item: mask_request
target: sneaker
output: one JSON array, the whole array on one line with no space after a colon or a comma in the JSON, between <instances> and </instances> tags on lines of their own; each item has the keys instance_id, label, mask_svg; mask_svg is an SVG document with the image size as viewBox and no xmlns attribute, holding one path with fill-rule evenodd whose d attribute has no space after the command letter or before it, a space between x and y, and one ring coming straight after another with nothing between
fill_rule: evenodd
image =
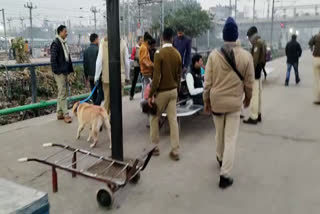
<instances>
[{"instance_id":1,"label":"sneaker","mask_svg":"<svg viewBox=\"0 0 320 214\"><path fill-rule=\"evenodd\" d=\"M57 114L57 120L64 120L64 115L62 114Z\"/></svg>"},{"instance_id":2,"label":"sneaker","mask_svg":"<svg viewBox=\"0 0 320 214\"><path fill-rule=\"evenodd\" d=\"M222 165L222 160L221 162L217 156L216 157L217 161L221 169Z\"/></svg>"},{"instance_id":3,"label":"sneaker","mask_svg":"<svg viewBox=\"0 0 320 214\"><path fill-rule=\"evenodd\" d=\"M69 115L65 115L67 116L64 116L64 122L68 124L72 123L72 119Z\"/></svg>"},{"instance_id":4,"label":"sneaker","mask_svg":"<svg viewBox=\"0 0 320 214\"><path fill-rule=\"evenodd\" d=\"M258 123L258 119L255 120L251 118L247 119L249 120L244 120L243 123L247 124L256 125Z\"/></svg>"},{"instance_id":5,"label":"sneaker","mask_svg":"<svg viewBox=\"0 0 320 214\"><path fill-rule=\"evenodd\" d=\"M131 102L133 99L133 97L131 95L129 99Z\"/></svg>"},{"instance_id":6,"label":"sneaker","mask_svg":"<svg viewBox=\"0 0 320 214\"><path fill-rule=\"evenodd\" d=\"M299 84L301 81L299 78L296 82L296 84Z\"/></svg>"},{"instance_id":7,"label":"sneaker","mask_svg":"<svg viewBox=\"0 0 320 214\"><path fill-rule=\"evenodd\" d=\"M313 104L318 105L320 105L320 102L318 101L314 101Z\"/></svg>"},{"instance_id":8,"label":"sneaker","mask_svg":"<svg viewBox=\"0 0 320 214\"><path fill-rule=\"evenodd\" d=\"M179 154L175 153L171 151L169 155L172 160L175 161L179 161L180 159L180 158Z\"/></svg>"},{"instance_id":9,"label":"sneaker","mask_svg":"<svg viewBox=\"0 0 320 214\"><path fill-rule=\"evenodd\" d=\"M289 83L287 82L285 82L285 86L288 87L289 85Z\"/></svg>"},{"instance_id":10,"label":"sneaker","mask_svg":"<svg viewBox=\"0 0 320 214\"><path fill-rule=\"evenodd\" d=\"M219 186L221 189L225 189L229 187L233 184L233 179L230 177L220 176L220 179Z\"/></svg>"},{"instance_id":11,"label":"sneaker","mask_svg":"<svg viewBox=\"0 0 320 214\"><path fill-rule=\"evenodd\" d=\"M258 116L257 120L258 122L262 122L262 119L261 112Z\"/></svg>"}]
</instances>

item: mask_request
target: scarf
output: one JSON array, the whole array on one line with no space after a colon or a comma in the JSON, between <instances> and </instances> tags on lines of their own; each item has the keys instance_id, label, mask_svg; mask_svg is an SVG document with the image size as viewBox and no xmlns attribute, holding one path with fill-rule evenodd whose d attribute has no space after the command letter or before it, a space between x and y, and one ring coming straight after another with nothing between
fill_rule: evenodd
<instances>
[{"instance_id":1,"label":"scarf","mask_svg":"<svg viewBox=\"0 0 320 214\"><path fill-rule=\"evenodd\" d=\"M58 35L55 37L58 38L62 45L66 61L69 62L69 54L70 54L66 39L63 39Z\"/></svg>"}]
</instances>

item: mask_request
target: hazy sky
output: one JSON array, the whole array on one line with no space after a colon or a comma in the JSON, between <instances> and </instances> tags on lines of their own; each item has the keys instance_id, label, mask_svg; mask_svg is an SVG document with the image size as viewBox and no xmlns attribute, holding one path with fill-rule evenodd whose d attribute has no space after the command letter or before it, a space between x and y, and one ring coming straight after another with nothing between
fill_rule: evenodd
<instances>
[{"instance_id":1,"label":"hazy sky","mask_svg":"<svg viewBox=\"0 0 320 214\"><path fill-rule=\"evenodd\" d=\"M44 19L54 22L60 22L65 20L70 19L74 22L80 23L80 21L84 24L88 24L88 20L92 19L92 14L90 11L90 6L95 6L102 11L105 11L105 6L103 6L103 0L34 0L32 1L37 7L33 12L34 22L36 26L43 22ZM0 8L4 8L6 13L6 18L13 18L12 25L17 25L21 23L18 18L20 17L29 18L29 12L24 6L27 0L0 0ZM277 5L281 6L281 4L286 5L290 5L297 4L295 5L308 4L320 4L320 0L283 0L282 3L277 0L278 1ZM207 9L218 4L225 5L229 4L229 0L197 0L202 4L203 8ZM257 14L260 16L267 15L268 0L256 0L256 4ZM249 14L252 14L252 10L253 0L238 0L238 8L241 10L246 9ZM103 21L101 12L98 16L98 20ZM29 25L29 20L23 21ZM80 11L80 7L84 8ZM78 18L82 16L85 18ZM235 0L232 0L233 4ZM1 23L2 21L0 17ZM319 10L320 13L320 7Z\"/></svg>"}]
</instances>

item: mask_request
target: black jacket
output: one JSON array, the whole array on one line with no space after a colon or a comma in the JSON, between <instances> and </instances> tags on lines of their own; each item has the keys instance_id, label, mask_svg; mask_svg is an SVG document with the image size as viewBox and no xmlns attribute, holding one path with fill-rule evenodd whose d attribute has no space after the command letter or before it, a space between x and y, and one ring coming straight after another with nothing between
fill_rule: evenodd
<instances>
[{"instance_id":1,"label":"black jacket","mask_svg":"<svg viewBox=\"0 0 320 214\"><path fill-rule=\"evenodd\" d=\"M98 49L99 51L98 45L93 44L89 44L91 45L84 51L84 56L83 60L84 71L86 79L89 77L90 79L94 78L95 75L96 63L97 58L98 54Z\"/></svg>"},{"instance_id":2,"label":"black jacket","mask_svg":"<svg viewBox=\"0 0 320 214\"><path fill-rule=\"evenodd\" d=\"M298 63L300 56L301 58L302 50L300 44L295 40L291 40L291 41L287 43L285 51L286 51L287 61L287 63L292 63L290 64L297 63Z\"/></svg>"},{"instance_id":3,"label":"black jacket","mask_svg":"<svg viewBox=\"0 0 320 214\"><path fill-rule=\"evenodd\" d=\"M51 56L50 60L52 69L52 72L55 74L66 74L66 75L71 73L74 71L73 68L71 58L69 53L69 62L66 61L63 48L61 42L56 38L52 43L50 48Z\"/></svg>"}]
</instances>

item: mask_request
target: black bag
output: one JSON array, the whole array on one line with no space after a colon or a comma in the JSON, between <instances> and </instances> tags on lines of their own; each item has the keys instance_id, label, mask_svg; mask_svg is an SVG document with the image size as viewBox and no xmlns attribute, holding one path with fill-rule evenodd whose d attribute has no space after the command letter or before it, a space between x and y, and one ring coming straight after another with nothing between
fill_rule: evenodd
<instances>
[{"instance_id":1,"label":"black bag","mask_svg":"<svg viewBox=\"0 0 320 214\"><path fill-rule=\"evenodd\" d=\"M238 70L236 66L235 59L232 59L230 57L226 52L224 49L224 48L219 49L221 50L221 52L225 58L226 60L233 69L234 71L240 79L242 81L244 80L243 76L241 74ZM231 54L232 53L233 58L234 58L234 55L232 50Z\"/></svg>"},{"instance_id":2,"label":"black bag","mask_svg":"<svg viewBox=\"0 0 320 214\"><path fill-rule=\"evenodd\" d=\"M141 103L141 105L143 113L154 115L158 114L157 113L157 105L154 103L153 103L151 108L148 103L148 102L149 101L144 99Z\"/></svg>"}]
</instances>

